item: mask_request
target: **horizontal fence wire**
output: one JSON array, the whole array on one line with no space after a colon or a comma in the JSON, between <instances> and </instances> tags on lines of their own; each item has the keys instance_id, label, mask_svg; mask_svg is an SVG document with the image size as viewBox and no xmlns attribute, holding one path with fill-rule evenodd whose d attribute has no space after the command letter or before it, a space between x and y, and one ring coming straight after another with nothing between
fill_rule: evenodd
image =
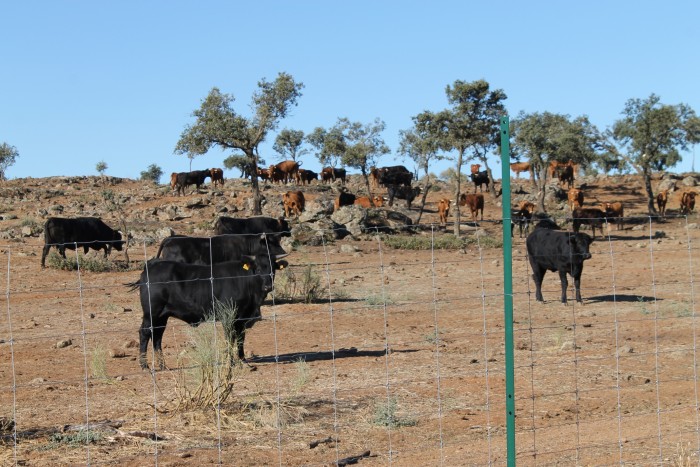
<instances>
[{"instance_id":1,"label":"horizontal fence wire","mask_svg":"<svg viewBox=\"0 0 700 467\"><path fill-rule=\"evenodd\" d=\"M502 465L506 464L502 251L498 240L502 221L464 222L462 244L439 248L453 226L419 225L397 235L369 229L362 240L337 238L337 232L317 228L318 246L296 245L287 257L288 267L275 271L274 284L254 325L245 331L245 361L224 372L231 359L222 325L205 322L195 328L173 317L148 332L163 332L164 371L150 346L147 372L139 368L139 331L145 312L136 289L144 288L150 304L150 287L181 291L200 283L211 292L222 283L239 283L241 274L208 275L185 279L139 277L158 250L158 244L130 241L131 263L103 272L75 269L40 268L38 258L44 245L40 240L3 246L6 263L5 319L0 325L1 463L12 465L110 465L116 462L160 465L192 458L221 465L342 465L356 461L395 465ZM693 217L626 216L621 230L602 219L582 274L583 304L576 303L570 283L568 305L561 304L558 273L546 272L543 283L544 303L536 301L524 235L533 232L535 221L513 243L513 274L516 435L518 465L570 464L575 465L664 465L684 459L697 464L700 445L695 280L699 232ZM69 261L84 257L81 245L75 245ZM565 231L572 226L563 215L554 221ZM210 344L212 366L200 360ZM121 258L113 248L108 259L116 264ZM397 237L422 241L419 245L396 241ZM206 300L216 306L213 292Z\"/></svg>"}]
</instances>

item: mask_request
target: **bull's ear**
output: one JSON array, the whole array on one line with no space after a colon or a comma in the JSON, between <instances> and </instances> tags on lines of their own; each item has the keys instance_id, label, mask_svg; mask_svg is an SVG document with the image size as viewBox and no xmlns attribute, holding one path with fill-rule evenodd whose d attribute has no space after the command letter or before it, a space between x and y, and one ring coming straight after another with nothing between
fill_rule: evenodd
<instances>
[{"instance_id":1,"label":"bull's ear","mask_svg":"<svg viewBox=\"0 0 700 467\"><path fill-rule=\"evenodd\" d=\"M288 268L288 263L286 260L282 260L280 261L276 261L275 264L275 269L277 269L281 270L286 268L287 266Z\"/></svg>"}]
</instances>

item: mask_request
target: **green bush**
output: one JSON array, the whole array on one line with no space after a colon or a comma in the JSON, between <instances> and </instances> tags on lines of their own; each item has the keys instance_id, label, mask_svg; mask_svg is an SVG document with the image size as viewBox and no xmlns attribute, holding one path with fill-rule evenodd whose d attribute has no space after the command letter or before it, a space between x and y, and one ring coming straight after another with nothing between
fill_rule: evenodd
<instances>
[{"instance_id":1,"label":"green bush","mask_svg":"<svg viewBox=\"0 0 700 467\"><path fill-rule=\"evenodd\" d=\"M311 303L323 297L323 290L321 286L321 276L314 271L312 266L309 265L303 269L301 273L295 273L291 268L287 268L275 275L275 297L282 300L294 300L299 299L305 303Z\"/></svg>"},{"instance_id":2,"label":"green bush","mask_svg":"<svg viewBox=\"0 0 700 467\"><path fill-rule=\"evenodd\" d=\"M56 252L52 250L47 259L48 266L57 269L70 271L77 270L79 265L81 270L93 272L107 272L117 269L109 259L105 259L100 256L94 256L78 255L78 262L76 262L75 257L71 255L67 255L67 258L63 258Z\"/></svg>"}]
</instances>

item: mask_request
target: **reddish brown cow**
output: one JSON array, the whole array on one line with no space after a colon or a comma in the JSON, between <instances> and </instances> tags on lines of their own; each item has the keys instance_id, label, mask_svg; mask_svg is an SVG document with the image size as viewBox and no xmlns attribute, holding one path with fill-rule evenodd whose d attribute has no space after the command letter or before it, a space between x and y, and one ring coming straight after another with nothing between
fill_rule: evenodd
<instances>
[{"instance_id":1,"label":"reddish brown cow","mask_svg":"<svg viewBox=\"0 0 700 467\"><path fill-rule=\"evenodd\" d=\"M695 201L697 194L696 192L691 191L689 192L684 192L681 196L681 214L687 215L691 213L694 209Z\"/></svg>"},{"instance_id":2,"label":"reddish brown cow","mask_svg":"<svg viewBox=\"0 0 700 467\"><path fill-rule=\"evenodd\" d=\"M666 207L666 206L668 199L668 190L663 190L657 194L656 201L659 212L659 214L663 217L665 217Z\"/></svg>"},{"instance_id":3,"label":"reddish brown cow","mask_svg":"<svg viewBox=\"0 0 700 467\"><path fill-rule=\"evenodd\" d=\"M210 169L211 179L212 183L214 186L219 185L223 186L224 184L223 170L220 168L212 168Z\"/></svg>"},{"instance_id":4,"label":"reddish brown cow","mask_svg":"<svg viewBox=\"0 0 700 467\"><path fill-rule=\"evenodd\" d=\"M475 174L479 173L480 169L480 164L471 164L471 174Z\"/></svg>"},{"instance_id":5,"label":"reddish brown cow","mask_svg":"<svg viewBox=\"0 0 700 467\"><path fill-rule=\"evenodd\" d=\"M373 207L370 202L369 197L357 197L352 204L358 205L364 208L369 208ZM373 196L374 207L383 207L384 201L381 196Z\"/></svg>"},{"instance_id":6,"label":"reddish brown cow","mask_svg":"<svg viewBox=\"0 0 700 467\"><path fill-rule=\"evenodd\" d=\"M294 213L297 217L304 211L305 205L305 201L304 194L300 191L288 191L282 195L285 214L286 217L290 217L290 213Z\"/></svg>"},{"instance_id":7,"label":"reddish brown cow","mask_svg":"<svg viewBox=\"0 0 700 467\"><path fill-rule=\"evenodd\" d=\"M441 198L438 203L438 212L440 220L440 225L446 225L449 214L450 206L450 200L446 198Z\"/></svg>"},{"instance_id":8,"label":"reddish brown cow","mask_svg":"<svg viewBox=\"0 0 700 467\"><path fill-rule=\"evenodd\" d=\"M530 162L520 162L516 163L510 163L510 170L516 174L516 178L519 178L520 172L529 172L532 178L534 178L532 168Z\"/></svg>"},{"instance_id":9,"label":"reddish brown cow","mask_svg":"<svg viewBox=\"0 0 700 467\"><path fill-rule=\"evenodd\" d=\"M176 189L177 183L177 173L173 172L174 173L171 173L170 181L171 191L173 191Z\"/></svg>"},{"instance_id":10,"label":"reddish brown cow","mask_svg":"<svg viewBox=\"0 0 700 467\"><path fill-rule=\"evenodd\" d=\"M614 220L618 230L624 230L624 208L621 202L601 202L601 208L604 213L606 218Z\"/></svg>"},{"instance_id":11,"label":"reddish brown cow","mask_svg":"<svg viewBox=\"0 0 700 467\"><path fill-rule=\"evenodd\" d=\"M459 200L459 206L468 206L470 210L472 217L473 221L476 222L479 210L481 214L481 219L483 222L484 198L483 194L479 193L472 194L461 194Z\"/></svg>"},{"instance_id":12,"label":"reddish brown cow","mask_svg":"<svg viewBox=\"0 0 700 467\"><path fill-rule=\"evenodd\" d=\"M568 204L571 212L576 208L583 208L584 196L583 192L579 189L574 188L570 188L568 192Z\"/></svg>"},{"instance_id":13,"label":"reddish brown cow","mask_svg":"<svg viewBox=\"0 0 700 467\"><path fill-rule=\"evenodd\" d=\"M285 184L294 179L299 185L299 163L295 161L291 160L286 160L270 167L271 171L271 177L273 178L282 176L281 177Z\"/></svg>"}]
</instances>

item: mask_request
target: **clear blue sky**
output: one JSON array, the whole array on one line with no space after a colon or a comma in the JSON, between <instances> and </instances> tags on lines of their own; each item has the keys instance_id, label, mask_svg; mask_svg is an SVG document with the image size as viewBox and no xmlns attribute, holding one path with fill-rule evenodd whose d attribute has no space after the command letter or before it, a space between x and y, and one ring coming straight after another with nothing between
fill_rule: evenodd
<instances>
[{"instance_id":1,"label":"clear blue sky","mask_svg":"<svg viewBox=\"0 0 700 467\"><path fill-rule=\"evenodd\" d=\"M447 106L444 89L456 80L470 81L483 79L506 92L508 113L547 111L576 116L586 114L602 131L618 119L627 99L658 94L664 104L686 103L700 113L700 24L700 1L604 1L574 2L552 1L386 1L270 0L263 2L221 1L28 1L5 1L0 4L0 140L16 147L21 156L7 172L8 178L96 174L96 163L106 161L109 175L135 178L153 162L166 173L189 170L189 160L172 152L193 111L214 86L236 97L236 110L247 117L251 95L261 77L270 80L285 71L306 86L296 108L279 126L310 132L317 126L331 127L340 116L367 124L378 117L386 123L385 140L393 152L381 159L381 165L395 164L399 130L411 128L411 117L424 110L439 111ZM215 150L194 160L193 169L221 166L227 153ZM269 162L275 158L271 148L275 133L261 147L261 155ZM690 171L693 156L690 150L675 171ZM320 168L311 154L305 158L304 168ZM226 177L238 176L238 170L226 172Z\"/></svg>"}]
</instances>

